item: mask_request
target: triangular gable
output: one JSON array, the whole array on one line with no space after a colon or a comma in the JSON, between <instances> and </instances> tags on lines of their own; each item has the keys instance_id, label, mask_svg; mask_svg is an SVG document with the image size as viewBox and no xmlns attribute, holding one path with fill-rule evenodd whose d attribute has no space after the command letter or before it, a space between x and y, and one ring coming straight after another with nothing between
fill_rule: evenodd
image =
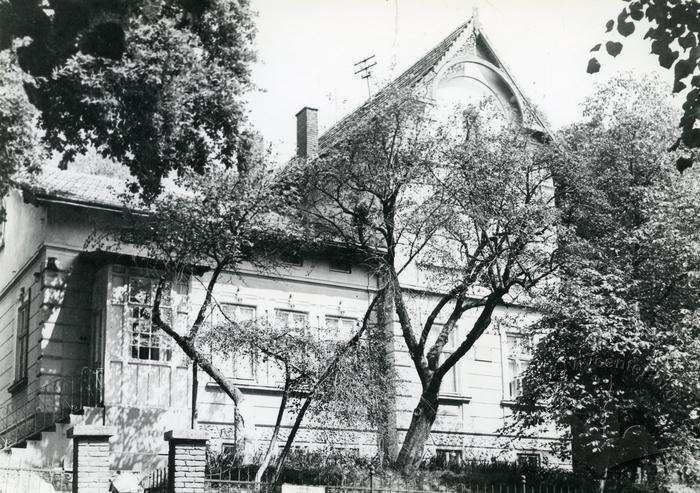
<instances>
[{"instance_id":1,"label":"triangular gable","mask_svg":"<svg viewBox=\"0 0 700 493\"><path fill-rule=\"evenodd\" d=\"M515 109L522 124L536 133L548 133L543 120L515 82L510 72L496 53L480 25L475 12L473 18L462 24L407 70L355 110L328 129L319 139L319 146L321 150L330 148L374 111L379 110L392 94L402 90L413 90L418 97L432 98L436 77L441 77L445 70L460 61L477 62L495 73L500 79L499 84L512 93L512 97L508 98L508 103Z\"/></svg>"}]
</instances>

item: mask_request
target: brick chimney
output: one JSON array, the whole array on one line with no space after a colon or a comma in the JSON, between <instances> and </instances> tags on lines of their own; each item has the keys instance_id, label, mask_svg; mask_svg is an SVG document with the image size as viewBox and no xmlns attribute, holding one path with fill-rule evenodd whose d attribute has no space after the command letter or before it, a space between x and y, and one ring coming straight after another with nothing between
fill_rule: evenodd
<instances>
[{"instance_id":1,"label":"brick chimney","mask_svg":"<svg viewBox=\"0 0 700 493\"><path fill-rule=\"evenodd\" d=\"M318 152L318 110L314 108L304 107L296 114L297 126L297 157L303 158L316 156Z\"/></svg>"}]
</instances>

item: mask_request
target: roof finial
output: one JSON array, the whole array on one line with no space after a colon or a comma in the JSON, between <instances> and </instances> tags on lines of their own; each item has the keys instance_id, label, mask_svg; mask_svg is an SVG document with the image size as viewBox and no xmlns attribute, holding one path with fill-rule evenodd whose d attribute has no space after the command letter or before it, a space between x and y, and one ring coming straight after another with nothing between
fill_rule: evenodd
<instances>
[{"instance_id":1,"label":"roof finial","mask_svg":"<svg viewBox=\"0 0 700 493\"><path fill-rule=\"evenodd\" d=\"M479 21L478 16L478 7L476 1L475 1L473 5L472 12L472 23L475 27L477 26Z\"/></svg>"}]
</instances>

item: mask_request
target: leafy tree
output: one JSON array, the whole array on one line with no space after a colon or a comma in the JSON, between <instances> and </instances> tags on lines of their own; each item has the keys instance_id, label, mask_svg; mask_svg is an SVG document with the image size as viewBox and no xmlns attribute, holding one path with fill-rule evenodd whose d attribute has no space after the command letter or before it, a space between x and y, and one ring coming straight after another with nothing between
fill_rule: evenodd
<instances>
[{"instance_id":1,"label":"leafy tree","mask_svg":"<svg viewBox=\"0 0 700 493\"><path fill-rule=\"evenodd\" d=\"M39 142L40 137L36 127L37 115L36 110L29 102L23 88L24 84L31 82L31 78L23 74L17 65L15 53L10 49L0 51L0 197L4 197L8 191L12 177L17 173L22 171L31 173L37 171L43 157L42 148ZM4 220L4 211L0 203L0 221Z\"/></svg>"},{"instance_id":2,"label":"leafy tree","mask_svg":"<svg viewBox=\"0 0 700 493\"><path fill-rule=\"evenodd\" d=\"M110 248L135 248L152 263L154 275L159 278L151 312L152 325L169 336L193 363L193 394L196 403L196 372L199 368L212 378L235 404L234 422L239 429L245 426L240 411L244 395L223 372L219 355L234 352L249 356L260 354L274 361L284 373L285 381L276 430L265 458L267 467L276 443L282 416L296 402L294 423L282 454L278 457L276 468L278 474L308 410L329 412L335 416L358 416L360 407L368 418L366 406L376 388L364 378L372 368L366 345L360 344L368 330L376 300L372 301L365 317L350 339L338 342L331 347L308 333L297 333L297 329L258 321L240 324L230 317L217 301L217 290L228 274L235 273L243 262L263 271L274 272L280 265L279 258L286 253L297 251L302 243L308 249L322 250L323 244L308 237L285 214L287 204L294 199L295 191L284 187L277 175L265 166L266 155L258 155L256 165L242 172L222 165L208 169L202 175L188 170L153 201L146 203L130 195L126 230L108 232L106 237L97 237L93 243L119 241ZM187 327L177 326L161 308L170 284L184 278L204 288L202 297L190 296L196 315ZM201 271L202 266L208 271L205 276Z\"/></svg>"},{"instance_id":3,"label":"leafy tree","mask_svg":"<svg viewBox=\"0 0 700 493\"><path fill-rule=\"evenodd\" d=\"M425 104L405 94L397 94L364 120L322 156L290 167L289 182L307 191L305 199L298 204L299 214L318 238L342 244L375 271L399 320L401 333L421 385L421 394L396 463L402 469L413 468L420 460L439 406L438 396L443 379L490 325L498 305L530 290L556 271L558 253L554 239L558 216L551 193L544 191L549 179L548 152L517 129L508 127L502 129L483 111L471 109L440 123L439 116L430 114ZM418 326L413 315L413 293L400 278L419 263L428 274L429 288L442 294L434 298L425 293L433 307L424 325ZM443 348L460 320L468 312L473 315L471 326L453 354L443 358ZM445 319L441 328L435 320Z\"/></svg>"},{"instance_id":4,"label":"leafy tree","mask_svg":"<svg viewBox=\"0 0 700 493\"><path fill-rule=\"evenodd\" d=\"M339 333L337 329L305 326L290 326L264 320L238 322L221 308L224 320L222 324L215 324L202 341L204 346L209 345L216 356L226 359L233 357L245 362L270 363L279 373L282 384L282 395L274 428L266 451L255 477L256 483L261 481L277 449L277 443L284 415L293 416L293 424L282 451L277 458L271 482L277 481L302 423L309 409L315 417L325 416L326 426L329 421L347 425L371 425L378 395L384 394L382 384L386 381L378 374L371 349L367 317L349 334Z\"/></svg>"},{"instance_id":5,"label":"leafy tree","mask_svg":"<svg viewBox=\"0 0 700 493\"><path fill-rule=\"evenodd\" d=\"M649 28L643 38L651 42L651 53L657 55L660 66L666 69L674 69L673 93L679 93L689 87L679 123L681 133L670 149L675 150L682 145L691 151L690 156L679 156L675 164L680 172L692 166L695 155L692 150L700 147L700 129L695 126L700 117L700 49L700 4L695 0L624 0L627 4L621 11L616 20L609 20L606 25L606 31L611 32L615 27L620 35L626 37L635 32L637 26L644 22L649 24ZM615 58L621 51L624 45L617 41L610 40L605 43L606 52ZM598 72L600 65L596 57L589 59L588 73ZM591 51L599 51L602 44L597 44Z\"/></svg>"},{"instance_id":6,"label":"leafy tree","mask_svg":"<svg viewBox=\"0 0 700 493\"><path fill-rule=\"evenodd\" d=\"M588 121L569 128L565 137L570 146L569 165L559 168L559 200L566 221L578 234L566 238L566 260L558 290L550 292L541 307L543 317L532 329L544 336L525 375L524 392L514 413L520 432L553 423L563 430L563 439L570 439L575 467L593 473L603 491L608 476L632 473L641 465L653 476L672 462L697 453L700 442L699 392L700 356L698 313L700 262L700 182L694 170L686 180L673 173L673 155L666 153L660 144L673 133L673 112L657 80L636 81L628 75L607 85L587 102ZM566 440L562 452L568 453Z\"/></svg>"},{"instance_id":7,"label":"leafy tree","mask_svg":"<svg viewBox=\"0 0 700 493\"><path fill-rule=\"evenodd\" d=\"M249 64L254 59L251 46L254 30L248 1L220 0L195 1L179 0L50 2L50 8L38 0L22 1L3 0L0 4L0 46L9 44L15 37L28 36L33 40L18 51L19 66L38 79L36 86L27 88L32 102L40 111L45 143L62 154L61 166L65 166L92 146L103 155L127 166L136 180L131 189L141 191L144 198L152 199L160 190L160 180L171 171L190 169L200 173L213 164L246 168L251 160L252 134L247 130L242 95L250 86Z\"/></svg>"},{"instance_id":8,"label":"leafy tree","mask_svg":"<svg viewBox=\"0 0 700 493\"><path fill-rule=\"evenodd\" d=\"M264 262L265 254L274 255L274 247L264 247L269 239L287 229L285 220L273 212L284 199L284 194L276 191L275 176L261 164L243 174L232 168L217 167L208 169L201 175L193 171L186 171L162 194L147 204L131 194L125 197L128 212L122 225L106 224L106 231L92 238L92 246L120 250L136 249L152 262L153 271L158 280L151 313L152 325L171 338L193 363L195 369L200 368L212 378L236 405L235 423L240 427L244 425L238 409L244 397L234 384L211 361L209 351L203 352L200 346L201 335L215 303L214 292L224 272L234 271L241 261ZM174 282L188 280L195 286L199 284L205 288L201 300L192 299L195 315L188 327L178 327L161 312L162 299L169 291L168 287ZM206 276L201 272L202 268L210 271ZM254 246L258 256L252 255Z\"/></svg>"}]
</instances>

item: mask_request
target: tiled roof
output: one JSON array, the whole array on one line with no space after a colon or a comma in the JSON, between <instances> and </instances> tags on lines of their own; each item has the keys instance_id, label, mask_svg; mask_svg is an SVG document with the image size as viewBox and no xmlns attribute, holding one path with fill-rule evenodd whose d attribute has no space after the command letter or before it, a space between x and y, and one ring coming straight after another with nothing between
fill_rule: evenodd
<instances>
[{"instance_id":1,"label":"tiled roof","mask_svg":"<svg viewBox=\"0 0 700 493\"><path fill-rule=\"evenodd\" d=\"M121 208L123 203L119 196L126 191L126 180L122 178L116 178L55 168L47 168L37 175L16 180L18 187L29 192L38 198L50 198L54 200L64 200L69 202L96 205L112 208Z\"/></svg>"},{"instance_id":2,"label":"tiled roof","mask_svg":"<svg viewBox=\"0 0 700 493\"><path fill-rule=\"evenodd\" d=\"M110 177L54 168L44 169L40 175L29 178L23 178L16 181L18 186L38 198L49 198L53 200L64 200L69 202L113 208L123 208L123 202L120 197L126 190L126 180L122 178ZM319 137L319 146L321 150L330 148L373 112L379 109L397 92L415 87L435 66L448 52L452 46L473 21L469 20L457 28L417 62L358 108L336 123Z\"/></svg>"},{"instance_id":3,"label":"tiled roof","mask_svg":"<svg viewBox=\"0 0 700 493\"><path fill-rule=\"evenodd\" d=\"M358 108L329 128L324 134L319 137L319 145L321 149L332 147L338 140L374 110L381 107L391 95L398 91L411 88L423 78L447 52L452 45L470 24L471 19L460 26L417 62Z\"/></svg>"},{"instance_id":4,"label":"tiled roof","mask_svg":"<svg viewBox=\"0 0 700 493\"><path fill-rule=\"evenodd\" d=\"M18 179L16 182L19 187L39 198L49 198L53 200L64 200L69 202L113 208L123 208L123 203L119 195L126 191L126 179L116 178L54 168L43 169L41 174L31 177ZM320 148L330 146L372 111L380 107L396 91L411 88L425 76L446 53L455 41L469 25L469 21L459 27L416 63L361 106L327 130L319 139Z\"/></svg>"}]
</instances>

